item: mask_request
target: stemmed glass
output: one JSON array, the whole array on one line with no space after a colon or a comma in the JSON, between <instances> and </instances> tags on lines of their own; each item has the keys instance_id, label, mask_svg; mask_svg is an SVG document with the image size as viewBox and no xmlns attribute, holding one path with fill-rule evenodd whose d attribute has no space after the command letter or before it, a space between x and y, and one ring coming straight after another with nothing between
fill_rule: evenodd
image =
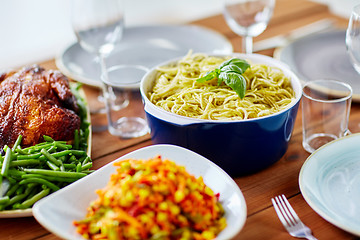
<instances>
[{"instance_id":1,"label":"stemmed glass","mask_svg":"<svg viewBox=\"0 0 360 240\"><path fill-rule=\"evenodd\" d=\"M148 132L144 130L147 126L143 120L135 126L142 126L138 133L139 127L129 128L135 121L131 118L122 118L122 121L116 124L112 124L114 120L110 119L112 110L118 110L127 106L129 102L127 91L116 91L124 94L116 96L113 86L109 84L109 70L106 65L106 57L115 50L115 49L121 42L124 26L124 13L123 0L72 0L72 21L73 29L82 48L89 52L96 54L101 66L101 76L98 77L102 80L102 89L108 121L108 127L111 134L128 138L143 135ZM127 127L118 128L120 125ZM120 87L118 84L116 87Z\"/></svg>"},{"instance_id":2,"label":"stemmed glass","mask_svg":"<svg viewBox=\"0 0 360 240\"><path fill-rule=\"evenodd\" d=\"M224 0L224 7L223 14L228 25L236 34L243 36L242 47L242 52L248 53L252 53L253 45L253 38L261 34L265 30L272 15L275 4L275 0Z\"/></svg>"},{"instance_id":3,"label":"stemmed glass","mask_svg":"<svg viewBox=\"0 0 360 240\"><path fill-rule=\"evenodd\" d=\"M358 5L357 5L353 8L346 33L346 48L353 66L354 66L355 70L360 74L360 4Z\"/></svg>"},{"instance_id":4,"label":"stemmed glass","mask_svg":"<svg viewBox=\"0 0 360 240\"><path fill-rule=\"evenodd\" d=\"M105 73L106 69L105 58L110 54L121 41L124 25L122 0L72 0L72 6L71 19L74 32L81 47L85 50L96 55L95 61L100 63L101 68L101 73ZM112 99L112 107L118 109L126 107L128 103L127 96L123 95L116 97L110 88L109 93ZM91 106L91 113L105 113L106 109L102 107L95 109ZM105 103L105 94L104 90L98 98L99 102Z\"/></svg>"}]
</instances>

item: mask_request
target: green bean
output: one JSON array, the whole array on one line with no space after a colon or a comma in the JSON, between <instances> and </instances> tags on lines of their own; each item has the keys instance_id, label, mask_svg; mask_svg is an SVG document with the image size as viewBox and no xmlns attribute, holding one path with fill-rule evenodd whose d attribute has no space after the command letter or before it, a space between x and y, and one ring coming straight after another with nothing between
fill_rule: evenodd
<instances>
[{"instance_id":1,"label":"green bean","mask_svg":"<svg viewBox=\"0 0 360 240\"><path fill-rule=\"evenodd\" d=\"M48 176L52 176L63 177L75 178L79 179L87 175L85 173L75 172L65 172L55 171L43 169L24 169L24 172L31 173L40 174Z\"/></svg>"},{"instance_id":2,"label":"green bean","mask_svg":"<svg viewBox=\"0 0 360 240\"><path fill-rule=\"evenodd\" d=\"M92 163L90 162L88 163L87 163L84 165L82 165L81 170L81 172L85 170L87 170L91 168L92 167Z\"/></svg>"},{"instance_id":3,"label":"green bean","mask_svg":"<svg viewBox=\"0 0 360 240\"><path fill-rule=\"evenodd\" d=\"M52 146L47 150L49 153L53 153L57 151L57 147L53 146Z\"/></svg>"},{"instance_id":4,"label":"green bean","mask_svg":"<svg viewBox=\"0 0 360 240\"><path fill-rule=\"evenodd\" d=\"M82 160L82 165L83 165L87 164L90 160L90 157L88 156L86 156L84 160L83 162Z\"/></svg>"},{"instance_id":5,"label":"green bean","mask_svg":"<svg viewBox=\"0 0 360 240\"><path fill-rule=\"evenodd\" d=\"M75 169L76 167L76 165L71 163L72 164L64 164L62 165L66 168L64 169Z\"/></svg>"},{"instance_id":6,"label":"green bean","mask_svg":"<svg viewBox=\"0 0 360 240\"><path fill-rule=\"evenodd\" d=\"M41 151L40 151L46 158L57 166L61 165L61 161L60 161L53 156L45 149L41 149Z\"/></svg>"},{"instance_id":7,"label":"green bean","mask_svg":"<svg viewBox=\"0 0 360 240\"><path fill-rule=\"evenodd\" d=\"M53 142L56 141L49 136L43 135L44 140L47 142Z\"/></svg>"},{"instance_id":8,"label":"green bean","mask_svg":"<svg viewBox=\"0 0 360 240\"><path fill-rule=\"evenodd\" d=\"M86 155L86 152L82 150L69 150L72 152L70 153L76 156L82 156Z\"/></svg>"},{"instance_id":9,"label":"green bean","mask_svg":"<svg viewBox=\"0 0 360 240\"><path fill-rule=\"evenodd\" d=\"M64 144L59 142L54 142L54 146L61 150L67 150L72 148L72 146L68 144Z\"/></svg>"},{"instance_id":10,"label":"green bean","mask_svg":"<svg viewBox=\"0 0 360 240\"><path fill-rule=\"evenodd\" d=\"M51 169L55 171L59 171L60 169L60 168L51 162L49 161L46 162L46 163L49 167Z\"/></svg>"},{"instance_id":11,"label":"green bean","mask_svg":"<svg viewBox=\"0 0 360 240\"><path fill-rule=\"evenodd\" d=\"M32 159L28 159L26 160L17 160L13 161L10 163L10 167L22 166L35 165L40 164L41 162L40 160Z\"/></svg>"},{"instance_id":12,"label":"green bean","mask_svg":"<svg viewBox=\"0 0 360 240\"><path fill-rule=\"evenodd\" d=\"M21 155L21 154L17 156L17 160L21 160L32 159L37 159L43 154L39 153L35 153L33 154Z\"/></svg>"},{"instance_id":13,"label":"green bean","mask_svg":"<svg viewBox=\"0 0 360 240\"><path fill-rule=\"evenodd\" d=\"M6 193L5 195L10 197L11 196L12 196L19 187L20 185L21 184L17 183L13 185L12 185Z\"/></svg>"},{"instance_id":14,"label":"green bean","mask_svg":"<svg viewBox=\"0 0 360 240\"><path fill-rule=\"evenodd\" d=\"M46 196L50 193L50 189L48 188L46 189L45 189L36 194L30 198L26 200L21 204L20 204L19 208L21 208L23 209L31 207L35 202Z\"/></svg>"},{"instance_id":15,"label":"green bean","mask_svg":"<svg viewBox=\"0 0 360 240\"><path fill-rule=\"evenodd\" d=\"M25 172L14 169L9 169L8 171L8 175L14 177L14 176L16 177L20 177L25 174L26 174Z\"/></svg>"},{"instance_id":16,"label":"green bean","mask_svg":"<svg viewBox=\"0 0 360 240\"><path fill-rule=\"evenodd\" d=\"M64 182L71 183L79 179L77 178L61 177L48 176L39 174L25 174L27 175L23 175L23 179L30 178L42 178L49 181L54 182Z\"/></svg>"},{"instance_id":17,"label":"green bean","mask_svg":"<svg viewBox=\"0 0 360 240\"><path fill-rule=\"evenodd\" d=\"M22 186L20 186L16 189L15 194L18 195L24 193L25 187L23 184Z\"/></svg>"},{"instance_id":18,"label":"green bean","mask_svg":"<svg viewBox=\"0 0 360 240\"><path fill-rule=\"evenodd\" d=\"M68 162L73 163L74 163L78 162L77 158L73 155L71 155L71 156L68 161Z\"/></svg>"},{"instance_id":19,"label":"green bean","mask_svg":"<svg viewBox=\"0 0 360 240\"><path fill-rule=\"evenodd\" d=\"M16 151L15 150L20 144L22 140L22 135L19 135L13 146L12 151Z\"/></svg>"},{"instance_id":20,"label":"green bean","mask_svg":"<svg viewBox=\"0 0 360 240\"><path fill-rule=\"evenodd\" d=\"M26 197L28 196L28 195L32 190L32 188L27 188L24 193L18 194L11 198L10 197L10 201L4 206L10 206L22 200Z\"/></svg>"},{"instance_id":21,"label":"green bean","mask_svg":"<svg viewBox=\"0 0 360 240\"><path fill-rule=\"evenodd\" d=\"M7 176L11 160L11 157L12 151L9 147L8 149L7 147L5 156L1 170L1 175L6 176Z\"/></svg>"},{"instance_id":22,"label":"green bean","mask_svg":"<svg viewBox=\"0 0 360 240\"><path fill-rule=\"evenodd\" d=\"M10 184L15 184L17 181L13 178L9 176L6 177Z\"/></svg>"},{"instance_id":23,"label":"green bean","mask_svg":"<svg viewBox=\"0 0 360 240\"><path fill-rule=\"evenodd\" d=\"M18 148L15 149L15 152L19 153L20 155L17 156L29 155L29 151L24 150L20 148L20 146L18 146Z\"/></svg>"},{"instance_id":24,"label":"green bean","mask_svg":"<svg viewBox=\"0 0 360 240\"><path fill-rule=\"evenodd\" d=\"M79 162L76 167L76 172L81 172L81 170L82 166L80 162Z\"/></svg>"},{"instance_id":25,"label":"green bean","mask_svg":"<svg viewBox=\"0 0 360 240\"><path fill-rule=\"evenodd\" d=\"M8 204L10 200L9 196L3 196L5 197L0 197L0 205L4 205Z\"/></svg>"},{"instance_id":26,"label":"green bean","mask_svg":"<svg viewBox=\"0 0 360 240\"><path fill-rule=\"evenodd\" d=\"M69 155L71 152L71 150L63 150L63 151L52 153L51 156L53 156L55 158L59 158L63 156ZM42 160L46 160L46 157L44 156L40 156L39 159Z\"/></svg>"},{"instance_id":27,"label":"green bean","mask_svg":"<svg viewBox=\"0 0 360 240\"><path fill-rule=\"evenodd\" d=\"M41 151L43 149L48 149L52 147L53 145L53 143L48 143L44 144L39 146L40 145L36 145L29 148L31 148L37 151Z\"/></svg>"},{"instance_id":28,"label":"green bean","mask_svg":"<svg viewBox=\"0 0 360 240\"><path fill-rule=\"evenodd\" d=\"M52 183L44 179L40 178L26 178L28 179L24 179L19 183L20 185L24 184L33 183L37 183L42 184L47 186L54 191L56 191L60 189L59 187Z\"/></svg>"}]
</instances>

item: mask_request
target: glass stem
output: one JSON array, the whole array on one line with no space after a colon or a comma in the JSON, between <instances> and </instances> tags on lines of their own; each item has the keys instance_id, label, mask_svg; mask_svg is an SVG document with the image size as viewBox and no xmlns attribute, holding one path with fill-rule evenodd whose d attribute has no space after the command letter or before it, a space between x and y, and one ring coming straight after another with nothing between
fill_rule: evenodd
<instances>
[{"instance_id":1,"label":"glass stem","mask_svg":"<svg viewBox=\"0 0 360 240\"><path fill-rule=\"evenodd\" d=\"M114 97L112 96L116 97L115 96L112 89L106 82L108 82L109 75L108 74L106 65L105 58L103 54L99 54L99 57L101 69L101 77L103 97L105 105L106 113L108 121L108 124L111 125L112 123L111 111L113 103L116 100L112 98Z\"/></svg>"},{"instance_id":2,"label":"glass stem","mask_svg":"<svg viewBox=\"0 0 360 240\"><path fill-rule=\"evenodd\" d=\"M253 38L250 36L245 36L242 41L242 52L248 54L252 53L253 45Z\"/></svg>"}]
</instances>

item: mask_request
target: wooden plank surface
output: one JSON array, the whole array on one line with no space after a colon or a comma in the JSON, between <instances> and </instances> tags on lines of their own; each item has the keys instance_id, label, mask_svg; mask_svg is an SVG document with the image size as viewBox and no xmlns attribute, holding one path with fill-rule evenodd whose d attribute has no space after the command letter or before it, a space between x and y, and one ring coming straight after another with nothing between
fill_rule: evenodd
<instances>
[{"instance_id":1,"label":"wooden plank surface","mask_svg":"<svg viewBox=\"0 0 360 240\"><path fill-rule=\"evenodd\" d=\"M262 171L252 175L235 178L246 199L248 215L244 229L233 239L280 239L292 239L281 224L272 206L270 199L278 194L285 194L305 224L311 227L315 236L319 239L358 239L358 238L334 226L323 219L307 205L300 192L298 181L298 176L302 165L309 155L302 147L301 110L300 106L291 140L287 152L277 163ZM287 33L297 28L321 19L329 18L334 20L338 28L346 28L347 20L333 15L329 12L327 6L303 0L277 0L274 15L264 33L253 40L258 41L275 35ZM140 138L130 139L123 139L113 136L106 131L93 133L92 157L94 164L94 170L129 152L152 144L149 134ZM16 239L20 240L29 239L54 240L59 238L45 230L33 217L27 218L0 219L0 239ZM236 52L240 51L241 43L241 37L236 35L226 24L222 14L190 23L213 29L221 33L229 39L233 45ZM349 127L352 132L360 132L360 107L358 103L353 103L351 110ZM130 106L122 111L124 115L134 114L143 115L142 104L139 95L135 94ZM92 115L92 125L98 125L106 124L105 116L101 115ZM98 94L95 88L84 86L88 98L95 98ZM49 69L57 68L53 59L40 64ZM272 55L275 50L271 49L261 52L261 54Z\"/></svg>"}]
</instances>

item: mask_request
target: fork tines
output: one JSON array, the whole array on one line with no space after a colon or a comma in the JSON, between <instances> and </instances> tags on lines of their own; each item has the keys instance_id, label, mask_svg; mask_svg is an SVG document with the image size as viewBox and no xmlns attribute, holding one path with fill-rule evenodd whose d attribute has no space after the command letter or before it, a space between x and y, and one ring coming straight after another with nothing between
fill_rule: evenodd
<instances>
[{"instance_id":1,"label":"fork tines","mask_svg":"<svg viewBox=\"0 0 360 240\"><path fill-rule=\"evenodd\" d=\"M299 217L291 206L284 194L275 197L275 201L273 198L271 199L276 212L279 218L282 223L283 224L287 226L293 226L298 222L300 221Z\"/></svg>"}]
</instances>

